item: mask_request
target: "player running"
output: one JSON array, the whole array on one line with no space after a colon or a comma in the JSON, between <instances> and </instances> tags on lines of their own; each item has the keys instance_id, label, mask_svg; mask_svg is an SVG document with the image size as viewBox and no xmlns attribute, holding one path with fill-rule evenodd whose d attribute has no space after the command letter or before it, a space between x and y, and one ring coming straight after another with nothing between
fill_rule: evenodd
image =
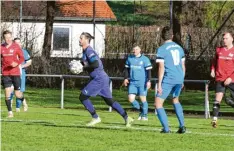
<instances>
[{"instance_id":1,"label":"player running","mask_svg":"<svg viewBox=\"0 0 234 151\"><path fill-rule=\"evenodd\" d=\"M225 93L225 89L227 88L232 90L233 92L234 90L234 54L233 39L233 35L229 32L227 32L223 34L223 39L224 47L222 47L216 48L216 54L212 64L211 71L211 77L215 78L216 84L216 88L215 92L216 92L215 96L215 100L213 104L213 119L211 123L214 128L218 127L217 126L217 122L220 109L220 104Z\"/></svg>"},{"instance_id":2,"label":"player running","mask_svg":"<svg viewBox=\"0 0 234 151\"><path fill-rule=\"evenodd\" d=\"M95 96L99 95L103 98L107 105L111 106L114 109L123 117L125 121L126 127L130 127L132 122L133 122L133 119L127 115L126 111L122 108L120 104L112 98L112 94L109 87L110 79L109 77L104 70L102 62L97 54L90 45L90 41L94 38L89 33L85 32L83 32L80 37L79 43L80 45L83 49L83 54L82 61L84 65L83 69L87 71L90 75L91 81L83 88L79 98L81 102L89 112L91 115L93 119L86 125L88 126L92 126L96 124L101 122L101 119L96 112L94 107L89 98Z\"/></svg>"}]
</instances>

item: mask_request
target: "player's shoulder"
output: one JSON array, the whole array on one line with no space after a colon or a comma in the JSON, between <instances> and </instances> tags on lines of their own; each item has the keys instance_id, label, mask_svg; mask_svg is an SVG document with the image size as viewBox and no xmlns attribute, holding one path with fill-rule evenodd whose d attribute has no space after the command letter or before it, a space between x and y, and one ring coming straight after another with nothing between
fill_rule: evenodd
<instances>
[{"instance_id":1,"label":"player's shoulder","mask_svg":"<svg viewBox=\"0 0 234 151\"><path fill-rule=\"evenodd\" d=\"M216 47L216 51L217 53L221 51L224 51L226 49L224 47L220 46L221 47Z\"/></svg>"},{"instance_id":2,"label":"player's shoulder","mask_svg":"<svg viewBox=\"0 0 234 151\"><path fill-rule=\"evenodd\" d=\"M127 57L127 59L131 59L136 57L132 54L129 54Z\"/></svg>"},{"instance_id":3,"label":"player's shoulder","mask_svg":"<svg viewBox=\"0 0 234 151\"><path fill-rule=\"evenodd\" d=\"M149 58L143 54L142 54L141 58L144 60L149 60Z\"/></svg>"},{"instance_id":4,"label":"player's shoulder","mask_svg":"<svg viewBox=\"0 0 234 151\"><path fill-rule=\"evenodd\" d=\"M88 46L85 51L87 53L94 52L94 49L90 46Z\"/></svg>"},{"instance_id":5,"label":"player's shoulder","mask_svg":"<svg viewBox=\"0 0 234 151\"><path fill-rule=\"evenodd\" d=\"M2 43L1 46L2 47L6 47L6 43Z\"/></svg>"}]
</instances>

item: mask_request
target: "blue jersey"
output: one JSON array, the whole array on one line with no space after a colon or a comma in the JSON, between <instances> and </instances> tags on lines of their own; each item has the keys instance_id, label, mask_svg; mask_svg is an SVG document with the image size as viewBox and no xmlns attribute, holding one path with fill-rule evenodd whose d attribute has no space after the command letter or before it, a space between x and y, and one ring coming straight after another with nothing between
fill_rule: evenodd
<instances>
[{"instance_id":1,"label":"blue jersey","mask_svg":"<svg viewBox=\"0 0 234 151\"><path fill-rule=\"evenodd\" d=\"M148 70L152 69L152 65L148 57L142 55L139 57L135 57L135 55L129 55L125 63L125 67L130 69L130 82L138 84L145 84L148 76L146 70Z\"/></svg>"},{"instance_id":2,"label":"blue jersey","mask_svg":"<svg viewBox=\"0 0 234 151\"><path fill-rule=\"evenodd\" d=\"M31 59L29 54L27 50L23 49L22 50L24 57L24 62L21 64L26 64L27 61ZM22 68L22 75L25 75L26 74L25 69L26 68Z\"/></svg>"},{"instance_id":3,"label":"blue jersey","mask_svg":"<svg viewBox=\"0 0 234 151\"><path fill-rule=\"evenodd\" d=\"M96 68L92 71L89 72L90 76L94 78L97 75L101 75L106 74L103 68L103 66L102 62L97 54L93 49L93 48L89 46L83 51L83 55L82 60L83 61L85 65L89 65L95 61L97 60L99 64L98 68Z\"/></svg>"},{"instance_id":4,"label":"blue jersey","mask_svg":"<svg viewBox=\"0 0 234 151\"><path fill-rule=\"evenodd\" d=\"M164 62L164 69L165 67L164 76L162 82L165 83L178 84L182 84L184 80L184 73L182 67L182 61L184 61L184 52L183 50L179 45L174 42L166 42L160 47L158 49L156 62Z\"/></svg>"}]
</instances>

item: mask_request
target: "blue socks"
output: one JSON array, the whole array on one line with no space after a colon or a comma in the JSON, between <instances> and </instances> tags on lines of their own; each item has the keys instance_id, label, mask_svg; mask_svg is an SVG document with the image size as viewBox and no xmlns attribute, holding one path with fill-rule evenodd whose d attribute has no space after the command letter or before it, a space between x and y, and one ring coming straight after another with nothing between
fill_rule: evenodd
<instances>
[{"instance_id":1,"label":"blue socks","mask_svg":"<svg viewBox=\"0 0 234 151\"><path fill-rule=\"evenodd\" d=\"M142 107L143 117L147 117L148 111L148 102L146 101L142 103Z\"/></svg>"},{"instance_id":2,"label":"blue socks","mask_svg":"<svg viewBox=\"0 0 234 151\"><path fill-rule=\"evenodd\" d=\"M140 103L139 105L138 101L134 100L132 103L132 105L135 109L140 110Z\"/></svg>"},{"instance_id":3,"label":"blue socks","mask_svg":"<svg viewBox=\"0 0 234 151\"><path fill-rule=\"evenodd\" d=\"M173 104L175 111L177 117L179 122L180 127L183 127L184 125L184 118L183 109L180 103L175 103L177 104Z\"/></svg>"},{"instance_id":4,"label":"blue socks","mask_svg":"<svg viewBox=\"0 0 234 151\"><path fill-rule=\"evenodd\" d=\"M21 107L22 99L16 98L16 108L20 108ZM12 92L10 96L10 100L12 100L14 96L14 92Z\"/></svg>"},{"instance_id":5,"label":"blue socks","mask_svg":"<svg viewBox=\"0 0 234 151\"><path fill-rule=\"evenodd\" d=\"M89 99L85 99L87 100L82 101L82 103L92 116L94 118L98 118L98 115L97 115L92 103L91 102Z\"/></svg>"},{"instance_id":6,"label":"blue socks","mask_svg":"<svg viewBox=\"0 0 234 151\"><path fill-rule=\"evenodd\" d=\"M157 115L160 122L164 129L164 131L168 132L169 130L168 119L164 108L160 108L156 109L157 111Z\"/></svg>"},{"instance_id":7,"label":"blue socks","mask_svg":"<svg viewBox=\"0 0 234 151\"><path fill-rule=\"evenodd\" d=\"M16 108L20 108L21 106L21 104L22 100L18 98L16 98Z\"/></svg>"}]
</instances>

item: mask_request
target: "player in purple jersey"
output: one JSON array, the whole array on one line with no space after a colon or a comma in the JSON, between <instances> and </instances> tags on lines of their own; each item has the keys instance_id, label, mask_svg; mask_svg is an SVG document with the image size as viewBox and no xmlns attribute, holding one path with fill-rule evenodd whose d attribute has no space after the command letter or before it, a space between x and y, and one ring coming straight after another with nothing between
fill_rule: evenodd
<instances>
[{"instance_id":1,"label":"player in purple jersey","mask_svg":"<svg viewBox=\"0 0 234 151\"><path fill-rule=\"evenodd\" d=\"M82 56L83 70L87 70L90 75L91 81L83 88L79 98L81 102L89 112L91 115L93 119L86 125L88 126L92 126L96 124L101 122L101 119L97 114L93 105L89 99L91 97L99 95L103 98L107 105L111 106L114 109L124 118L126 126L130 128L132 121L133 123L133 119L127 115L126 111L122 108L120 104L112 98L112 94L109 87L110 79L109 77L104 70L102 62L97 54L90 45L90 41L95 38L88 33L87 32L83 32L80 37L79 43L80 45L83 49L83 58Z\"/></svg>"}]
</instances>

